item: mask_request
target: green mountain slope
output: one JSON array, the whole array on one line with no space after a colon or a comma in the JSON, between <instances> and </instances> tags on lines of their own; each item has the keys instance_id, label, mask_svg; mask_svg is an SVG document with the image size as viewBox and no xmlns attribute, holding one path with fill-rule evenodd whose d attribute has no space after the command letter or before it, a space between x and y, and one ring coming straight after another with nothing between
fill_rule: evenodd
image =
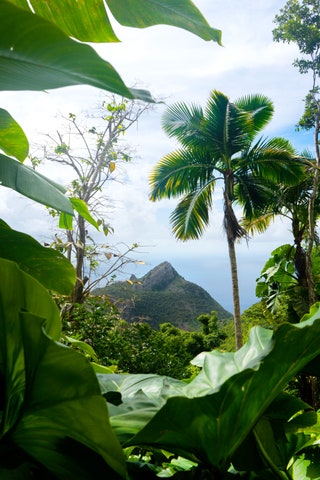
<instances>
[{"instance_id":1,"label":"green mountain slope","mask_svg":"<svg viewBox=\"0 0 320 480\"><path fill-rule=\"evenodd\" d=\"M170 263L163 262L139 279L132 276L129 282L116 282L104 288L95 290L95 294L106 295L118 306L124 319L131 322L142 320L147 322L154 328L158 328L159 324L169 322L180 328L188 330L197 330L199 326L196 319L200 314L208 313L213 310L217 311L218 317L221 322L229 318L233 315L226 310L201 287L186 280L177 273Z\"/></svg>"}]
</instances>

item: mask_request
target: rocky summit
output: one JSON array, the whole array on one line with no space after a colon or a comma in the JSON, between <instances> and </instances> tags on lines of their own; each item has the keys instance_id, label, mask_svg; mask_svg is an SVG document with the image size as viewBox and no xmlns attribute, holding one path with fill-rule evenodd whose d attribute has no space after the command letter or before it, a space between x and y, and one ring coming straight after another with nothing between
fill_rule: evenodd
<instances>
[{"instance_id":1,"label":"rocky summit","mask_svg":"<svg viewBox=\"0 0 320 480\"><path fill-rule=\"evenodd\" d=\"M168 322L180 328L187 330L196 330L200 328L196 318L201 314L208 313L215 310L221 323L230 318L232 314L224 309L208 292L201 287L184 279L172 266L169 262L163 262L139 279L132 274L130 280L117 282L103 288L97 289L94 293L100 295L107 295L113 303L117 305L124 319L130 322L141 321L147 321L153 328L157 328L160 324Z\"/></svg>"}]
</instances>

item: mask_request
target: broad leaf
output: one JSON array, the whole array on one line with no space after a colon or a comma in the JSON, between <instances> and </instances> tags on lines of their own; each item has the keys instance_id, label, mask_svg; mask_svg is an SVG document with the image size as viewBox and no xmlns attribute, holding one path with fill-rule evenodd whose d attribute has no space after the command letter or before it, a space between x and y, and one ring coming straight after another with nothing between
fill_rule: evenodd
<instances>
[{"instance_id":1,"label":"broad leaf","mask_svg":"<svg viewBox=\"0 0 320 480\"><path fill-rule=\"evenodd\" d=\"M107 408L94 373L88 361L80 354L55 342L60 336L60 325L59 312L47 291L37 282L29 276L20 271L14 263L0 260L2 279L0 290L0 326L2 334L0 340L0 373L6 384L1 394L2 421L0 433L0 451L2 459L5 451L14 454L16 448L17 468L21 452L28 456L29 462L44 467L56 476L54 478L88 480L93 477L117 479L121 476L125 477L125 468L121 449L109 425Z\"/></svg>"},{"instance_id":2,"label":"broad leaf","mask_svg":"<svg viewBox=\"0 0 320 480\"><path fill-rule=\"evenodd\" d=\"M69 336L65 335L63 335L63 337L64 341L72 346L77 348L80 351L86 356L93 359L95 362L99 362L96 354L93 348L89 344L84 341L78 340ZM111 372L112 371L108 372L111 373Z\"/></svg>"},{"instance_id":3,"label":"broad leaf","mask_svg":"<svg viewBox=\"0 0 320 480\"><path fill-rule=\"evenodd\" d=\"M0 257L9 260L14 261L22 270L38 280L43 285L48 289L67 296L71 291L74 285L76 278L74 269L70 262L59 252L53 249L44 247L29 235L11 229L5 222L0 219Z\"/></svg>"},{"instance_id":4,"label":"broad leaf","mask_svg":"<svg viewBox=\"0 0 320 480\"><path fill-rule=\"evenodd\" d=\"M6 154L14 157L23 162L28 154L29 148L29 144L25 134L21 127L19 125L6 110L0 108L0 149Z\"/></svg>"},{"instance_id":5,"label":"broad leaf","mask_svg":"<svg viewBox=\"0 0 320 480\"><path fill-rule=\"evenodd\" d=\"M23 195L36 201L42 204L67 213L73 216L73 209L70 201L63 193L65 190L55 182L38 173L31 168L7 156L0 154L0 179L1 185L12 189Z\"/></svg>"},{"instance_id":6,"label":"broad leaf","mask_svg":"<svg viewBox=\"0 0 320 480\"><path fill-rule=\"evenodd\" d=\"M31 13L20 9L3 0L0 4L0 15L1 19L0 28L0 90L39 90L56 88L73 85L86 84L130 98L136 97L148 101L153 101L148 92L137 90L130 91L125 85L113 67L107 62L101 59L91 47L73 40L56 27L46 20Z\"/></svg>"},{"instance_id":7,"label":"broad leaf","mask_svg":"<svg viewBox=\"0 0 320 480\"><path fill-rule=\"evenodd\" d=\"M128 26L142 28L159 24L166 24L182 28L191 32L206 40L213 40L221 44L221 31L210 27L202 15L192 2L188 0L125 0L121 2L115 0L107 0L107 4L115 18L120 24Z\"/></svg>"},{"instance_id":8,"label":"broad leaf","mask_svg":"<svg viewBox=\"0 0 320 480\"><path fill-rule=\"evenodd\" d=\"M183 393L185 383L181 381L166 377L150 374L114 374L110 375L98 374L98 378L102 392L109 403L109 414L112 427L121 443L125 443L142 429L146 425L165 403L170 396L175 396ZM110 397L112 393L121 393L121 402L114 404Z\"/></svg>"},{"instance_id":9,"label":"broad leaf","mask_svg":"<svg viewBox=\"0 0 320 480\"><path fill-rule=\"evenodd\" d=\"M173 1L169 0L120 0L106 0L107 5L116 19L120 24L132 27L143 28L159 24L165 24L182 28L191 32L206 40L212 40L221 43L221 31L210 27L203 16L192 2L188 0ZM30 0L30 4L36 14L45 18L56 25L67 34L82 41L93 42L110 42L118 40L112 29L104 4L102 0L90 0L76 3L72 0L51 0L49 5L46 0ZM19 0L9 0L22 8L29 9L27 2Z\"/></svg>"},{"instance_id":10,"label":"broad leaf","mask_svg":"<svg viewBox=\"0 0 320 480\"><path fill-rule=\"evenodd\" d=\"M320 352L318 337L320 333L319 304L312 312L309 319L305 316L305 321L298 325L283 324L273 333L260 328L254 328L251 332L249 342L234 354L219 354L215 352L208 353L205 359L204 368L198 377L185 387L185 396L168 398L167 402L143 429L125 445L146 445L157 448L161 448L190 459L202 462L222 472L227 470L232 456L285 385L300 369Z\"/></svg>"},{"instance_id":11,"label":"broad leaf","mask_svg":"<svg viewBox=\"0 0 320 480\"><path fill-rule=\"evenodd\" d=\"M76 38L81 41L86 42L114 42L118 40L109 21L106 9L102 0L87 0L84 2L75 2L72 0L51 0L49 4L46 0L32 0L29 2L18 0L8 0L13 4L30 12L30 5L36 14L46 19L57 26L69 36Z\"/></svg>"},{"instance_id":12,"label":"broad leaf","mask_svg":"<svg viewBox=\"0 0 320 480\"><path fill-rule=\"evenodd\" d=\"M74 197L68 197L73 207L84 219L98 230L99 230L99 226L96 220L91 215L87 205L84 201L78 198ZM59 219L59 228L65 228L63 229L73 230L73 216L61 212Z\"/></svg>"}]
</instances>

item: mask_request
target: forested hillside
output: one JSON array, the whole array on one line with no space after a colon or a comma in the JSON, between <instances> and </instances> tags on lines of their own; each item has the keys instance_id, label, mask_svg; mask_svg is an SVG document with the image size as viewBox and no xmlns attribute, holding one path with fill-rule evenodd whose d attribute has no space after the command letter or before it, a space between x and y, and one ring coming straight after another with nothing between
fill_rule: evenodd
<instances>
[{"instance_id":1,"label":"forested hillside","mask_svg":"<svg viewBox=\"0 0 320 480\"><path fill-rule=\"evenodd\" d=\"M201 287L184 279L172 266L169 262L163 262L139 279L132 275L129 281L116 282L102 289L98 289L94 292L99 295L105 294L117 305L124 319L131 322L141 320L148 322L154 328L158 328L160 324L168 322L180 328L187 330L199 330L199 324L196 319L201 314L216 311L220 322L223 323L233 315L226 310Z\"/></svg>"}]
</instances>

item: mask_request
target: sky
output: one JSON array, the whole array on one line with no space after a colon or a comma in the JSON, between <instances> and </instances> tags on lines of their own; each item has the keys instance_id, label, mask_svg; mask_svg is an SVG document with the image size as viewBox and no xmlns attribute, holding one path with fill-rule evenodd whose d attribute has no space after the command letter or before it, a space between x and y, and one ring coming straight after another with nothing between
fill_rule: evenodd
<instances>
[{"instance_id":1,"label":"sky","mask_svg":"<svg viewBox=\"0 0 320 480\"><path fill-rule=\"evenodd\" d=\"M306 148L313 149L312 134L304 132L296 132L295 126L303 112L303 99L310 87L311 79L300 74L291 64L300 53L294 45L274 43L272 39L273 19L286 2L277 0L194 0L196 4L211 26L222 30L223 48L212 42L206 42L183 30L165 26L157 26L142 30L121 27L114 22L114 28L122 43L93 46L100 55L114 66L127 85L139 84L150 90L154 97L164 99L165 103L156 106L128 131L125 141L134 149L133 161L126 166L123 182L111 184L107 196L113 200L115 208L109 220L115 231L109 242L131 245L138 242L141 247L135 256L145 264L131 265L126 273L140 277L163 261L168 261L186 280L196 283L207 290L223 307L232 312L231 279L226 240L222 226L222 192L217 190L209 227L201 239L179 243L171 233L169 217L176 204L175 200L162 200L153 204L148 198L149 191L148 178L152 168L162 156L176 149L178 145L165 135L161 127L161 117L167 105L180 101L204 105L212 89L220 90L232 100L247 94L259 93L269 96L274 103L275 111L273 118L263 136L282 136L290 140L298 151ZM79 86L43 92L0 92L0 107L6 108L25 130L31 144L42 143L45 134L53 132L61 126L60 114L88 112L101 100L101 92L91 87ZM236 246L237 252L241 307L242 311L256 302L255 291L256 280L273 249L282 244L291 243L290 224L278 218L268 231ZM13 228L31 234L40 241L46 241L54 233L45 208L4 188L0 192L0 216ZM65 182L65 171L47 167L46 174L61 183Z\"/></svg>"}]
</instances>

